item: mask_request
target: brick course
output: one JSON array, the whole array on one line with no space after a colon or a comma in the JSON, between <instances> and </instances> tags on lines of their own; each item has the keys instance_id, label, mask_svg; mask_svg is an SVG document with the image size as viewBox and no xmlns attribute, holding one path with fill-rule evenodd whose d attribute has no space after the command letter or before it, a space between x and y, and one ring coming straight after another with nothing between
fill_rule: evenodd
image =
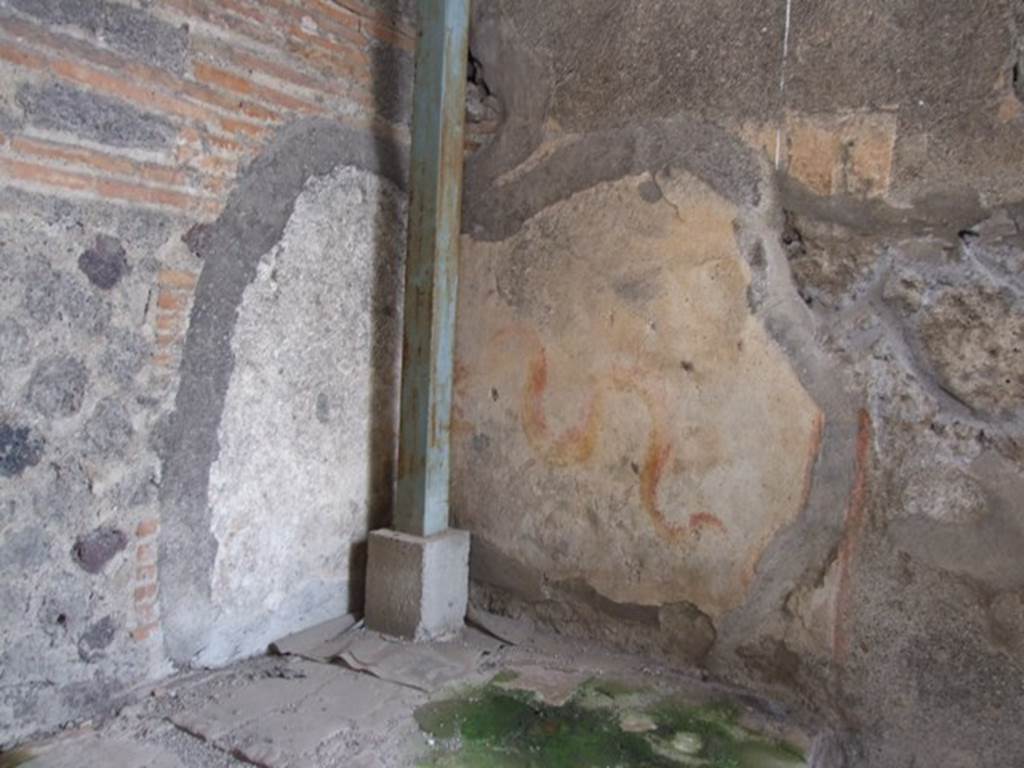
<instances>
[{"instance_id":1,"label":"brick course","mask_svg":"<svg viewBox=\"0 0 1024 768\"><path fill-rule=\"evenodd\" d=\"M192 213L202 220L215 216L225 202L238 167L257 154L276 126L305 115L334 114L358 122L380 122L374 113L372 47L378 45L392 46L406 56L415 48L414 32L405 21L387 18L362 3L288 0L159 0L150 10L157 18L189 28L189 58L184 72L179 74L112 50L99 40L52 31L35 18L14 16L0 19L0 74L15 84L49 78L101 96L116 98L141 110L172 121L178 130L176 151L144 159L129 156L120 149L99 147L72 134L42 131L30 124L0 141L0 166L7 184L71 196L103 198L125 204Z\"/></svg>"}]
</instances>

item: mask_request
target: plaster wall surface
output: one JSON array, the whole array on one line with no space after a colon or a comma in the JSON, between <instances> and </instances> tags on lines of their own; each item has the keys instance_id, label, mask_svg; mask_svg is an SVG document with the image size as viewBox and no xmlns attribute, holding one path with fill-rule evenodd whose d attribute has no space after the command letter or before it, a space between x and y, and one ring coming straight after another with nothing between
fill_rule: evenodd
<instances>
[{"instance_id":1,"label":"plaster wall surface","mask_svg":"<svg viewBox=\"0 0 1024 768\"><path fill-rule=\"evenodd\" d=\"M1024 678L1020 491L1024 296L1019 276L1024 250L1024 111L1020 99L1021 7L1015 2L700 3L491 1L478 3L472 51L501 117L495 138L469 158L459 326L454 502L456 519L474 532L474 602L489 609L526 616L574 637L601 639L675 659L771 692L819 717L836 735L830 751L835 765L888 767L926 764L983 767L1024 762Z\"/></svg>"},{"instance_id":2,"label":"plaster wall surface","mask_svg":"<svg viewBox=\"0 0 1024 768\"><path fill-rule=\"evenodd\" d=\"M365 540L374 509L377 475L374 430L393 435L400 331L401 284L405 228L404 199L387 179L344 165L327 176L312 178L300 195L279 243L259 260L256 276L243 295L232 346L235 361L218 433L219 455L210 469L211 528L218 545L210 583L218 613L214 628L220 644L203 650L202 660L216 663L261 651L292 627L312 625L346 613L359 598L365 559L359 548ZM386 308L374 307L375 297L385 297Z\"/></svg>"},{"instance_id":3,"label":"plaster wall surface","mask_svg":"<svg viewBox=\"0 0 1024 768\"><path fill-rule=\"evenodd\" d=\"M762 551L778 530L794 521L805 501L820 439L821 414L761 325L750 317L747 301L749 269L739 253L735 232L736 208L691 175L678 173L671 177L632 176L582 191L534 216L518 234L498 244L465 241L462 283L457 428L469 464L457 479L462 522L508 555L526 552L552 582L584 581L613 602L651 606L686 602L716 618L741 604Z\"/></svg>"}]
</instances>

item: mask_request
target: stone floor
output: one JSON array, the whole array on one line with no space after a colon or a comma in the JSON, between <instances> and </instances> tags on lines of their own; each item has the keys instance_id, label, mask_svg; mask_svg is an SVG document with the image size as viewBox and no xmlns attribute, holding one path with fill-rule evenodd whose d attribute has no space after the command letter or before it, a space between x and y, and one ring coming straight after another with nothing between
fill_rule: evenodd
<instances>
[{"instance_id":1,"label":"stone floor","mask_svg":"<svg viewBox=\"0 0 1024 768\"><path fill-rule=\"evenodd\" d=\"M224 670L185 674L160 684L107 721L28 748L32 768L223 768L254 765L269 768L405 768L413 766L589 766L734 765L743 768L790 768L806 764L798 755L812 746L807 732L770 701L653 664L641 658L588 648L550 636L532 634L495 617L480 617L480 621L455 642L415 645L385 639L346 619L276 643L275 654L242 662ZM668 700L697 708L728 703L733 719L722 733L757 734L768 742L787 742L796 751L721 762L700 755L701 737L692 733L667 733L655 723ZM496 729L517 729L524 738L575 734L573 740L546 752L535 740L522 758ZM620 746L639 745L647 756L636 763L611 756ZM498 719L475 711L485 689L500 709ZM440 733L436 713L451 712L451 733ZM473 735L501 743L477 742L476 752L469 754ZM589 729L614 741L591 743ZM598 757L582 757L589 745L600 752ZM722 729L712 722L704 740ZM703 732L700 717L688 731ZM456 712L472 712L467 720Z\"/></svg>"}]
</instances>

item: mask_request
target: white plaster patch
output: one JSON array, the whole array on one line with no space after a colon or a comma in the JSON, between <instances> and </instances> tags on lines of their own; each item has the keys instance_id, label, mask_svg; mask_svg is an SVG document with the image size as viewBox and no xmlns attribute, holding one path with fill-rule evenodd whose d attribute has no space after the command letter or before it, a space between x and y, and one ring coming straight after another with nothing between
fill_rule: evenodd
<instances>
[{"instance_id":1,"label":"white plaster patch","mask_svg":"<svg viewBox=\"0 0 1024 768\"><path fill-rule=\"evenodd\" d=\"M219 433L220 453L210 472L209 500L213 532L219 544L212 584L214 602L223 612L216 641L203 654L211 662L259 651L275 638L348 611L350 550L367 535L370 494L371 434L375 423L393 431L400 349L400 294L405 218L404 199L390 183L364 171L345 166L326 176L312 179L298 199L281 242L261 259L257 277L245 292L232 345L235 362Z\"/></svg>"}]
</instances>

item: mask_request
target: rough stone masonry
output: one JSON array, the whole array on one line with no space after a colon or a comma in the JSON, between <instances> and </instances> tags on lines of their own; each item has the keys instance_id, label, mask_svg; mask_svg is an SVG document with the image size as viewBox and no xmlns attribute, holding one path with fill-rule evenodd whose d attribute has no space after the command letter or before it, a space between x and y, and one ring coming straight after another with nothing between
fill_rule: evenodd
<instances>
[{"instance_id":1,"label":"rough stone masonry","mask_svg":"<svg viewBox=\"0 0 1024 768\"><path fill-rule=\"evenodd\" d=\"M218 664L265 650L268 641L360 605L364 535L386 510L391 451L404 224L404 165L413 36L408 7L386 2L299 3L288 0L221 2L0 1L0 513L0 747L114 710L140 685L187 666Z\"/></svg>"}]
</instances>

